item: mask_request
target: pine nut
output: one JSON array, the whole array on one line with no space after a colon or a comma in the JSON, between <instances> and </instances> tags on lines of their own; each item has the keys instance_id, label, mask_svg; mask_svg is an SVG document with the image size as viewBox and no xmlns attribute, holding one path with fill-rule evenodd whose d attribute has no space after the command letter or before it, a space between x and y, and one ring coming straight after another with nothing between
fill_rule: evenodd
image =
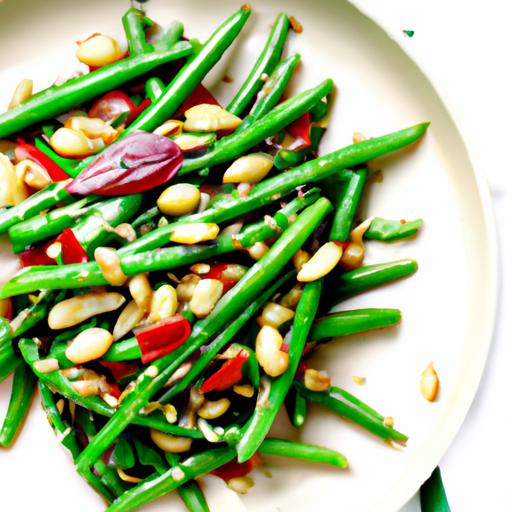
<instances>
[{"instance_id":1,"label":"pine nut","mask_svg":"<svg viewBox=\"0 0 512 512\"><path fill-rule=\"evenodd\" d=\"M21 163L17 163L14 167L16 176L16 186L14 192L14 204L18 204L24 200L30 195L27 187L24 180L26 173L26 169L25 164Z\"/></svg>"},{"instance_id":2,"label":"pine nut","mask_svg":"<svg viewBox=\"0 0 512 512\"><path fill-rule=\"evenodd\" d=\"M328 242L320 247L316 253L311 258L308 262L303 265L297 276L297 280L300 282L309 282L317 280L326 275L338 264L342 256L343 250L341 246L334 242Z\"/></svg>"},{"instance_id":3,"label":"pine nut","mask_svg":"<svg viewBox=\"0 0 512 512\"><path fill-rule=\"evenodd\" d=\"M299 249L294 255L292 259L294 265L297 272L301 270L305 263L309 261L311 257L308 252L305 251L301 249Z\"/></svg>"},{"instance_id":4,"label":"pine nut","mask_svg":"<svg viewBox=\"0 0 512 512\"><path fill-rule=\"evenodd\" d=\"M16 168L17 173L27 185L34 189L39 190L50 184L52 180L47 171L41 166L30 160L27 159L17 163Z\"/></svg>"},{"instance_id":5,"label":"pine nut","mask_svg":"<svg viewBox=\"0 0 512 512\"><path fill-rule=\"evenodd\" d=\"M113 286L121 286L126 282L127 278L121 268L119 257L116 250L108 247L97 247L94 252L94 257L99 266L104 278Z\"/></svg>"},{"instance_id":6,"label":"pine nut","mask_svg":"<svg viewBox=\"0 0 512 512\"><path fill-rule=\"evenodd\" d=\"M392 428L394 427L394 418L390 416L386 417L385 417L383 421L383 425L387 427Z\"/></svg>"},{"instance_id":7,"label":"pine nut","mask_svg":"<svg viewBox=\"0 0 512 512\"><path fill-rule=\"evenodd\" d=\"M306 388L312 391L319 392L329 389L331 385L331 381L329 375L324 371L320 371L310 368L305 371L304 378L304 384Z\"/></svg>"},{"instance_id":8,"label":"pine nut","mask_svg":"<svg viewBox=\"0 0 512 512\"><path fill-rule=\"evenodd\" d=\"M175 315L178 307L177 291L170 285L164 284L157 289L153 294L151 303L150 314L148 318L148 322L157 322L164 319L169 318Z\"/></svg>"},{"instance_id":9,"label":"pine nut","mask_svg":"<svg viewBox=\"0 0 512 512\"><path fill-rule=\"evenodd\" d=\"M197 210L198 213L202 212L207 209L208 206L211 200L211 196L207 193L201 192L200 195L200 199L199 204Z\"/></svg>"},{"instance_id":10,"label":"pine nut","mask_svg":"<svg viewBox=\"0 0 512 512\"><path fill-rule=\"evenodd\" d=\"M100 34L95 34L80 43L76 52L76 56L79 61L91 67L101 67L114 62L122 58L123 54L117 42L114 38Z\"/></svg>"},{"instance_id":11,"label":"pine nut","mask_svg":"<svg viewBox=\"0 0 512 512\"><path fill-rule=\"evenodd\" d=\"M253 386L249 384L245 384L243 385L236 385L233 387L233 391L237 394L244 397L249 398L253 397L255 391Z\"/></svg>"},{"instance_id":12,"label":"pine nut","mask_svg":"<svg viewBox=\"0 0 512 512\"><path fill-rule=\"evenodd\" d=\"M131 243L136 240L137 236L135 230L130 223L121 223L112 231L121 238Z\"/></svg>"},{"instance_id":13,"label":"pine nut","mask_svg":"<svg viewBox=\"0 0 512 512\"><path fill-rule=\"evenodd\" d=\"M290 320L294 317L294 311L276 303L271 302L266 304L265 305L261 315L257 319L258 324L261 326L267 325L272 327L277 328Z\"/></svg>"},{"instance_id":14,"label":"pine nut","mask_svg":"<svg viewBox=\"0 0 512 512\"><path fill-rule=\"evenodd\" d=\"M247 249L247 251L251 258L252 258L257 261L261 259L268 251L269 249L268 245L265 242L259 241Z\"/></svg>"},{"instance_id":15,"label":"pine nut","mask_svg":"<svg viewBox=\"0 0 512 512\"><path fill-rule=\"evenodd\" d=\"M207 274L210 270L211 268L209 264L203 263L198 263L191 266L190 269L192 272L198 275Z\"/></svg>"},{"instance_id":16,"label":"pine nut","mask_svg":"<svg viewBox=\"0 0 512 512\"><path fill-rule=\"evenodd\" d=\"M42 359L35 362L34 365L35 370L40 373L47 373L55 371L59 369L59 364L57 359L53 358L46 359Z\"/></svg>"},{"instance_id":17,"label":"pine nut","mask_svg":"<svg viewBox=\"0 0 512 512\"><path fill-rule=\"evenodd\" d=\"M421 376L420 385L420 389L422 394L425 399L431 402L435 401L437 397L439 389L439 379L436 371L434 368L433 363L430 363L426 369L422 372Z\"/></svg>"},{"instance_id":18,"label":"pine nut","mask_svg":"<svg viewBox=\"0 0 512 512\"><path fill-rule=\"evenodd\" d=\"M65 354L70 361L76 364L81 364L98 359L106 353L112 344L113 340L112 334L105 329L94 327L80 332L71 342L66 349Z\"/></svg>"},{"instance_id":19,"label":"pine nut","mask_svg":"<svg viewBox=\"0 0 512 512\"><path fill-rule=\"evenodd\" d=\"M280 305L290 309L295 309L300 299L302 292L302 285L297 284L292 287L292 289L282 297L280 301Z\"/></svg>"},{"instance_id":20,"label":"pine nut","mask_svg":"<svg viewBox=\"0 0 512 512\"><path fill-rule=\"evenodd\" d=\"M173 140L183 152L187 152L191 151L195 149L203 148L207 148L211 141L211 136L212 135L208 134L201 136L184 133L175 137Z\"/></svg>"},{"instance_id":21,"label":"pine nut","mask_svg":"<svg viewBox=\"0 0 512 512\"><path fill-rule=\"evenodd\" d=\"M0 208L11 206L15 205L15 197L17 185L16 171L13 165L7 156L0 152L0 182L2 185L0 188Z\"/></svg>"},{"instance_id":22,"label":"pine nut","mask_svg":"<svg viewBox=\"0 0 512 512\"><path fill-rule=\"evenodd\" d=\"M254 481L251 476L245 475L246 476L234 477L229 479L227 483L228 487L235 492L243 495L247 494L250 489L254 486Z\"/></svg>"},{"instance_id":23,"label":"pine nut","mask_svg":"<svg viewBox=\"0 0 512 512\"><path fill-rule=\"evenodd\" d=\"M200 280L201 280L199 276L195 274L186 274L182 279L180 283L176 289L179 302L189 302L192 298L195 289Z\"/></svg>"},{"instance_id":24,"label":"pine nut","mask_svg":"<svg viewBox=\"0 0 512 512\"><path fill-rule=\"evenodd\" d=\"M113 408L118 408L119 406L119 402L117 398L112 395L108 393L105 393L101 395L102 400L104 400L106 404Z\"/></svg>"},{"instance_id":25,"label":"pine nut","mask_svg":"<svg viewBox=\"0 0 512 512\"><path fill-rule=\"evenodd\" d=\"M183 127L185 131L192 132L215 132L221 130L227 130L231 131L237 128L241 123L241 119L217 105L205 104L200 104L192 107L185 112L185 122Z\"/></svg>"},{"instance_id":26,"label":"pine nut","mask_svg":"<svg viewBox=\"0 0 512 512\"><path fill-rule=\"evenodd\" d=\"M99 395L101 391L99 382L96 381L82 380L71 382L71 384L77 393L85 397L91 396L95 396Z\"/></svg>"},{"instance_id":27,"label":"pine nut","mask_svg":"<svg viewBox=\"0 0 512 512\"><path fill-rule=\"evenodd\" d=\"M204 279L199 281L194 290L189 306L193 314L200 318L206 317L214 308L221 297L223 292L223 284L221 281L214 279Z\"/></svg>"},{"instance_id":28,"label":"pine nut","mask_svg":"<svg viewBox=\"0 0 512 512\"><path fill-rule=\"evenodd\" d=\"M170 237L170 241L181 244L190 245L205 241L214 240L217 236L219 232L219 225L212 223L191 223L189 224L185 224L181 226L177 226L172 232Z\"/></svg>"},{"instance_id":29,"label":"pine nut","mask_svg":"<svg viewBox=\"0 0 512 512\"><path fill-rule=\"evenodd\" d=\"M197 412L201 418L209 420L218 418L224 414L230 407L230 403L229 399L225 398L220 399L215 401L205 401L201 407Z\"/></svg>"},{"instance_id":30,"label":"pine nut","mask_svg":"<svg viewBox=\"0 0 512 512\"><path fill-rule=\"evenodd\" d=\"M233 162L225 172L223 178L223 183L244 183L255 184L260 182L269 173L273 166L273 157L265 153L255 153L240 157Z\"/></svg>"},{"instance_id":31,"label":"pine nut","mask_svg":"<svg viewBox=\"0 0 512 512\"><path fill-rule=\"evenodd\" d=\"M53 242L46 250L46 255L50 258L55 260L61 256L62 252L62 244L59 242Z\"/></svg>"},{"instance_id":32,"label":"pine nut","mask_svg":"<svg viewBox=\"0 0 512 512\"><path fill-rule=\"evenodd\" d=\"M20 105L26 101L32 96L33 92L33 81L29 79L22 79L18 84L15 89L12 97L8 105L8 109L10 110Z\"/></svg>"},{"instance_id":33,"label":"pine nut","mask_svg":"<svg viewBox=\"0 0 512 512\"><path fill-rule=\"evenodd\" d=\"M164 136L175 135L180 135L182 131L183 127L183 121L171 119L166 121L161 125L154 130L153 133Z\"/></svg>"},{"instance_id":34,"label":"pine nut","mask_svg":"<svg viewBox=\"0 0 512 512\"><path fill-rule=\"evenodd\" d=\"M258 362L267 375L274 377L281 375L288 368L289 360L288 354L280 350L283 343L283 338L277 329L273 327L265 325L260 330L256 338L256 355Z\"/></svg>"},{"instance_id":35,"label":"pine nut","mask_svg":"<svg viewBox=\"0 0 512 512\"><path fill-rule=\"evenodd\" d=\"M238 281L244 276L247 271L247 267L239 264L229 263L226 268L222 273L223 278L229 280L234 280Z\"/></svg>"},{"instance_id":36,"label":"pine nut","mask_svg":"<svg viewBox=\"0 0 512 512\"><path fill-rule=\"evenodd\" d=\"M162 406L162 411L166 419L166 421L170 424L175 424L178 418L176 408L171 404L166 404Z\"/></svg>"},{"instance_id":37,"label":"pine nut","mask_svg":"<svg viewBox=\"0 0 512 512\"><path fill-rule=\"evenodd\" d=\"M62 301L53 306L48 315L48 324L51 329L62 329L76 325L87 319L103 313L113 311L117 309L125 302L125 298L121 294L112 292L103 292L99 293L88 293L76 296Z\"/></svg>"},{"instance_id":38,"label":"pine nut","mask_svg":"<svg viewBox=\"0 0 512 512\"><path fill-rule=\"evenodd\" d=\"M196 210L200 202L201 194L198 188L188 183L181 183L172 185L164 190L157 200L157 206L162 213L173 216L181 216L192 212Z\"/></svg>"},{"instance_id":39,"label":"pine nut","mask_svg":"<svg viewBox=\"0 0 512 512\"><path fill-rule=\"evenodd\" d=\"M49 142L51 147L61 156L75 158L89 156L96 153L106 146L101 138L91 139L85 136L82 132L69 129L65 127L61 127L52 135Z\"/></svg>"},{"instance_id":40,"label":"pine nut","mask_svg":"<svg viewBox=\"0 0 512 512\"><path fill-rule=\"evenodd\" d=\"M190 450L192 443L192 438L181 437L170 435L154 429L150 429L150 435L152 440L157 447L166 452L171 453L182 453Z\"/></svg>"},{"instance_id":41,"label":"pine nut","mask_svg":"<svg viewBox=\"0 0 512 512\"><path fill-rule=\"evenodd\" d=\"M114 141L118 135L118 131L109 124L100 118L91 118L83 116L74 116L67 118L64 124L65 127L84 134L87 138L94 139L101 138L106 145Z\"/></svg>"},{"instance_id":42,"label":"pine nut","mask_svg":"<svg viewBox=\"0 0 512 512\"><path fill-rule=\"evenodd\" d=\"M352 243L349 244L342 253L341 263L345 269L350 270L358 268L362 265L364 257L364 246Z\"/></svg>"},{"instance_id":43,"label":"pine nut","mask_svg":"<svg viewBox=\"0 0 512 512\"><path fill-rule=\"evenodd\" d=\"M130 279L128 286L131 295L135 301L139 309L144 313L150 312L151 307L153 292L150 283L146 274L138 274Z\"/></svg>"},{"instance_id":44,"label":"pine nut","mask_svg":"<svg viewBox=\"0 0 512 512\"><path fill-rule=\"evenodd\" d=\"M234 236L238 235L243 227L243 223L241 222L236 222L225 227L221 232L221 236Z\"/></svg>"},{"instance_id":45,"label":"pine nut","mask_svg":"<svg viewBox=\"0 0 512 512\"><path fill-rule=\"evenodd\" d=\"M113 339L116 340L120 339L137 326L142 320L144 316L144 312L137 306L136 302L131 300L122 311L119 316L113 329Z\"/></svg>"},{"instance_id":46,"label":"pine nut","mask_svg":"<svg viewBox=\"0 0 512 512\"><path fill-rule=\"evenodd\" d=\"M354 384L359 385L364 385L366 381L366 378L362 376L356 375L355 374L352 378Z\"/></svg>"}]
</instances>

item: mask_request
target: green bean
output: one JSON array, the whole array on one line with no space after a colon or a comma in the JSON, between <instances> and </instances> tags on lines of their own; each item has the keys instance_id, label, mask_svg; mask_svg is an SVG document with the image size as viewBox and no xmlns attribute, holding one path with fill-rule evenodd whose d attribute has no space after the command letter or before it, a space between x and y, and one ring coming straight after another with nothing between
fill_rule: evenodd
<instances>
[{"instance_id":1,"label":"green bean","mask_svg":"<svg viewBox=\"0 0 512 512\"><path fill-rule=\"evenodd\" d=\"M183 41L168 49L131 56L102 67L90 73L70 80L61 85L54 85L34 95L19 106L0 115L0 138L4 138L41 121L55 117L96 97L118 87L128 81L149 72L156 67L187 56L191 54L193 48L189 42Z\"/></svg>"},{"instance_id":2,"label":"green bean","mask_svg":"<svg viewBox=\"0 0 512 512\"><path fill-rule=\"evenodd\" d=\"M190 480L190 481L183 485L178 487L177 490L182 500L189 511L190 512L209 512L209 508L204 494L198 484L194 480Z\"/></svg>"},{"instance_id":3,"label":"green bean","mask_svg":"<svg viewBox=\"0 0 512 512\"><path fill-rule=\"evenodd\" d=\"M297 429L301 428L304 424L306 419L307 413L307 402L304 397L297 392L293 386L288 392L287 396L285 400L285 404L290 423Z\"/></svg>"},{"instance_id":4,"label":"green bean","mask_svg":"<svg viewBox=\"0 0 512 512\"><path fill-rule=\"evenodd\" d=\"M348 335L386 327L395 325L400 322L401 318L400 310L396 309L386 309L369 308L333 313L317 319L313 325L310 336L310 341L317 341L322 339Z\"/></svg>"},{"instance_id":5,"label":"green bean","mask_svg":"<svg viewBox=\"0 0 512 512\"><path fill-rule=\"evenodd\" d=\"M6 447L10 446L21 427L30 407L34 393L35 387L35 378L29 367L24 364L20 364L15 371L12 386L11 395L6 416L0 431L0 446Z\"/></svg>"},{"instance_id":6,"label":"green bean","mask_svg":"<svg viewBox=\"0 0 512 512\"><path fill-rule=\"evenodd\" d=\"M421 512L449 512L451 511L442 480L440 468L436 467L430 476L422 485L420 489L420 494Z\"/></svg>"},{"instance_id":7,"label":"green bean","mask_svg":"<svg viewBox=\"0 0 512 512\"><path fill-rule=\"evenodd\" d=\"M16 317L11 322L11 328L13 331L13 338L19 337L45 318L48 310L49 303L55 299L55 294L47 290L41 290L37 298L37 301L32 303L26 308L20 311Z\"/></svg>"},{"instance_id":8,"label":"green bean","mask_svg":"<svg viewBox=\"0 0 512 512\"><path fill-rule=\"evenodd\" d=\"M298 304L294 318L289 349L289 362L288 367L284 373L269 382L270 389L266 400L257 403L253 414L242 430L242 436L236 446L239 464L249 460L256 452L268 433L277 415L292 384L299 365L300 359L318 308L323 281L319 280L305 285Z\"/></svg>"},{"instance_id":9,"label":"green bean","mask_svg":"<svg viewBox=\"0 0 512 512\"><path fill-rule=\"evenodd\" d=\"M306 460L310 462L314 462L331 465L343 469L348 467L348 460L340 453L330 449L306 443L274 438L268 438L263 440L258 450L262 455L269 455Z\"/></svg>"},{"instance_id":10,"label":"green bean","mask_svg":"<svg viewBox=\"0 0 512 512\"><path fill-rule=\"evenodd\" d=\"M146 36L144 30L145 27L154 25L154 23L145 16L143 12L131 6L122 17L122 22L128 45L128 50L131 55L143 54L154 50L153 46L146 41Z\"/></svg>"},{"instance_id":11,"label":"green bean","mask_svg":"<svg viewBox=\"0 0 512 512\"><path fill-rule=\"evenodd\" d=\"M259 89L266 83L262 77L265 73L268 76L272 72L279 60L287 38L290 23L287 15L281 12L276 19L263 49L245 81L226 108L226 110L237 116L241 115L249 104Z\"/></svg>"},{"instance_id":12,"label":"green bean","mask_svg":"<svg viewBox=\"0 0 512 512\"><path fill-rule=\"evenodd\" d=\"M316 87L305 91L287 100L280 104L264 116L250 124L242 131L238 131L221 139L214 144L211 150L202 156L185 160L178 174L183 175L202 168L217 165L229 161L242 155L257 144L272 136L309 110L332 90L333 81L329 79L322 82Z\"/></svg>"},{"instance_id":13,"label":"green bean","mask_svg":"<svg viewBox=\"0 0 512 512\"><path fill-rule=\"evenodd\" d=\"M157 100L164 92L165 86L163 82L160 78L156 77L150 77L146 82L145 87L145 91L148 98L153 102Z\"/></svg>"},{"instance_id":14,"label":"green bean","mask_svg":"<svg viewBox=\"0 0 512 512\"><path fill-rule=\"evenodd\" d=\"M368 175L368 170L365 168L353 172L345 183L341 190L337 191L337 199L335 203L335 213L332 224L330 234L330 240L344 241L348 240L350 233L353 221Z\"/></svg>"},{"instance_id":15,"label":"green bean","mask_svg":"<svg viewBox=\"0 0 512 512\"><path fill-rule=\"evenodd\" d=\"M183 34L184 28L182 23L178 21L174 21L170 23L170 24L160 36L157 42L153 45L155 50L158 51L170 47L180 40Z\"/></svg>"},{"instance_id":16,"label":"green bean","mask_svg":"<svg viewBox=\"0 0 512 512\"><path fill-rule=\"evenodd\" d=\"M40 214L41 211L53 206L70 197L69 193L64 188L70 181L64 181L56 182L37 192L17 205L9 208L0 209L0 234L6 233L11 226Z\"/></svg>"},{"instance_id":17,"label":"green bean","mask_svg":"<svg viewBox=\"0 0 512 512\"><path fill-rule=\"evenodd\" d=\"M287 263L328 213L332 207L328 201L321 198L313 205L304 210L271 247L267 253L249 269L236 285L221 298L211 313L204 319L196 323L188 340L174 351L152 363L158 372L156 378L143 373L138 379L135 387L125 398L116 413L83 452L77 464L79 472L86 472L132 420L141 408L145 406L152 396L163 387L169 378L190 355L207 342L221 329L240 315L246 309L246 304L252 302L279 274Z\"/></svg>"},{"instance_id":18,"label":"green bean","mask_svg":"<svg viewBox=\"0 0 512 512\"><path fill-rule=\"evenodd\" d=\"M228 446L213 449L191 456L176 466L172 467L167 471L161 475L146 479L125 493L117 499L107 508L106 512L127 512L135 509L146 503L166 494L176 489L189 481L209 473L233 459L235 455L234 449Z\"/></svg>"},{"instance_id":19,"label":"green bean","mask_svg":"<svg viewBox=\"0 0 512 512\"><path fill-rule=\"evenodd\" d=\"M337 388L324 392L314 392L307 389L300 383L295 382L295 385L299 392L309 401L316 403L359 425L375 435L387 441L392 440L401 443L405 443L408 438L403 434L390 427L386 426L382 420L376 418L364 409L350 401L335 397L338 395Z\"/></svg>"},{"instance_id":20,"label":"green bean","mask_svg":"<svg viewBox=\"0 0 512 512\"><path fill-rule=\"evenodd\" d=\"M365 233L365 238L373 240L386 241L395 241L411 237L417 234L423 223L422 219L418 219L413 221L403 221L391 220L375 217Z\"/></svg>"},{"instance_id":21,"label":"green bean","mask_svg":"<svg viewBox=\"0 0 512 512\"><path fill-rule=\"evenodd\" d=\"M52 160L67 174L71 176L74 172L75 167L81 162L78 160L69 158L65 158L59 155L39 137L34 138L34 146L42 152Z\"/></svg>"},{"instance_id":22,"label":"green bean","mask_svg":"<svg viewBox=\"0 0 512 512\"><path fill-rule=\"evenodd\" d=\"M337 298L332 302L338 302L349 298L366 291L398 279L406 277L416 272L418 267L417 262L411 259L404 259L391 262L383 263L360 267L351 271L340 274L338 281L336 281L341 285L333 295Z\"/></svg>"}]
</instances>

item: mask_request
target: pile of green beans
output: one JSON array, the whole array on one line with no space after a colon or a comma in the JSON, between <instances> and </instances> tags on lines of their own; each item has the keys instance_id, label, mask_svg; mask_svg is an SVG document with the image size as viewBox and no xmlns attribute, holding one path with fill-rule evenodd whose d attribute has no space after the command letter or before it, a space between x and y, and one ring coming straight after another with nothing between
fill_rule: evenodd
<instances>
[{"instance_id":1,"label":"pile of green beans","mask_svg":"<svg viewBox=\"0 0 512 512\"><path fill-rule=\"evenodd\" d=\"M49 422L63 446L69 451L78 472L106 500L109 512L127 512L175 490L190 512L208 512L208 503L196 479L212 473L234 484L269 455L325 464L341 470L349 466L344 455L327 447L268 436L283 404L296 430L306 424L308 403L319 404L382 439L405 444L408 436L387 425L384 416L349 392L326 380L319 389L307 379L317 371L310 367L309 355L344 336L397 326L403 317L398 309L369 308L331 312L341 301L416 273L417 263L412 259L356 265L343 259L355 236L351 234L362 214L360 207L368 175L365 162L417 143L429 126L422 123L318 155L334 85L330 78L283 101L285 91L301 58L299 54L285 55L291 18L280 12L251 69L223 111L226 116L238 116L236 129L209 134L209 145L186 154L174 181L142 193L108 197L96 194L78 198L65 190L70 180L51 183L18 204L0 210L0 234L6 234L25 266L0 288L1 307L8 312L0 321L0 381L12 375L11 397L0 431L0 447L10 447L21 429L36 389ZM240 34L252 11L245 5L226 19L203 44L183 39L184 26L176 20L155 36L157 23L141 10L131 6L122 18L129 56L58 86L51 86L0 117L0 137L25 138L73 179L96 158L70 159L56 153L48 139L60 124L56 117L75 109L88 110L91 101L113 90L127 94L135 106L145 99L145 109L135 119L123 114L112 123L120 128L118 139L139 131L152 132L174 116L183 121L184 103L195 102L202 81ZM240 157L262 151L274 164L266 176L251 183L223 183L221 173ZM360 244L404 240L417 235L423 221L392 220L374 217ZM182 215L171 216L157 199L172 184L180 184L202 200ZM111 291L123 309L97 310L78 305L56 324L59 308L86 300L105 299ZM176 242L176 232L193 232L199 223L219 232L194 243ZM325 246L338 252L338 260L328 268L315 256ZM292 127L307 122L311 142L295 136ZM73 350L84 333L88 335L84 361ZM89 358L99 331L109 342ZM76 264L63 256L73 246ZM199 294L198 289L212 285L218 291ZM172 74L165 66L173 62Z\"/></svg>"}]
</instances>

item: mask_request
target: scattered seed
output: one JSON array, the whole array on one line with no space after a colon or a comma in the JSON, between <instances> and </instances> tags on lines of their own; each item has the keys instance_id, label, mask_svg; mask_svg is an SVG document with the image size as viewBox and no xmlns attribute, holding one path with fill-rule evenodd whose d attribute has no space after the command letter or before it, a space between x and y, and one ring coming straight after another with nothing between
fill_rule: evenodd
<instances>
[{"instance_id":1,"label":"scattered seed","mask_svg":"<svg viewBox=\"0 0 512 512\"><path fill-rule=\"evenodd\" d=\"M439 389L439 379L436 371L433 366L432 361L422 373L421 376L420 385L420 389L422 394L425 399L431 402L435 401L437 397Z\"/></svg>"}]
</instances>

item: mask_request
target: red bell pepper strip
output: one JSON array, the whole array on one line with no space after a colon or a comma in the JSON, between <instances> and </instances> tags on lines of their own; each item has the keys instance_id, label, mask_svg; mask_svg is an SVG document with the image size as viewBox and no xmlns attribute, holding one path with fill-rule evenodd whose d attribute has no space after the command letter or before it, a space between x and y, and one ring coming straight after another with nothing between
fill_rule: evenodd
<instances>
[{"instance_id":1,"label":"red bell pepper strip","mask_svg":"<svg viewBox=\"0 0 512 512\"><path fill-rule=\"evenodd\" d=\"M194 106L201 104L205 104L219 105L219 103L216 99L208 90L208 89L201 84L199 84L185 100L181 106L178 109L174 115L175 119L181 117L186 111Z\"/></svg>"},{"instance_id":2,"label":"red bell pepper strip","mask_svg":"<svg viewBox=\"0 0 512 512\"><path fill-rule=\"evenodd\" d=\"M113 377L117 382L121 380L128 375L134 374L140 365L136 362L122 362L106 361L100 360L99 363L102 366L108 369L111 373Z\"/></svg>"},{"instance_id":3,"label":"red bell pepper strip","mask_svg":"<svg viewBox=\"0 0 512 512\"><path fill-rule=\"evenodd\" d=\"M261 459L260 455L256 453L247 461L243 463L238 463L235 459L218 468L212 471L212 474L221 478L226 482L233 478L241 477L246 475L255 467L261 464Z\"/></svg>"},{"instance_id":4,"label":"red bell pepper strip","mask_svg":"<svg viewBox=\"0 0 512 512\"><path fill-rule=\"evenodd\" d=\"M141 359L144 364L148 363L171 352L184 343L189 336L191 331L190 323L181 315L178 314L148 327L137 330L135 334L141 353Z\"/></svg>"},{"instance_id":5,"label":"red bell pepper strip","mask_svg":"<svg viewBox=\"0 0 512 512\"><path fill-rule=\"evenodd\" d=\"M39 247L31 248L21 252L19 256L21 265L23 267L35 266L40 265L55 265L55 260L51 259L46 253L47 247L53 242L51 242Z\"/></svg>"},{"instance_id":6,"label":"red bell pepper strip","mask_svg":"<svg viewBox=\"0 0 512 512\"><path fill-rule=\"evenodd\" d=\"M10 298L7 298L2 301L3 303L1 309L0 316L8 320L12 320L12 312L13 314L12 302Z\"/></svg>"},{"instance_id":7,"label":"red bell pepper strip","mask_svg":"<svg viewBox=\"0 0 512 512\"><path fill-rule=\"evenodd\" d=\"M242 370L245 363L249 358L249 354L244 350L242 350L233 358L224 363L219 370L218 370L205 380L201 386L200 391L203 393L207 393L213 391L224 391L232 386L242 380L243 376Z\"/></svg>"},{"instance_id":8,"label":"red bell pepper strip","mask_svg":"<svg viewBox=\"0 0 512 512\"><path fill-rule=\"evenodd\" d=\"M311 121L310 114L311 113L307 112L301 116L290 124L286 129L287 132L294 137L299 145L297 146L294 144L293 150L296 151L296 150L311 146L311 142L310 131Z\"/></svg>"},{"instance_id":9,"label":"red bell pepper strip","mask_svg":"<svg viewBox=\"0 0 512 512\"><path fill-rule=\"evenodd\" d=\"M129 113L125 121L128 124L136 118L144 110L151 104L151 100L147 98L142 101L139 106L135 105L127 94L119 90L114 90L99 98L92 106L88 113L89 117L100 118L107 122L113 121L122 114L129 111Z\"/></svg>"},{"instance_id":10,"label":"red bell pepper strip","mask_svg":"<svg viewBox=\"0 0 512 512\"><path fill-rule=\"evenodd\" d=\"M20 143L16 146L15 151L16 158L20 161L27 159L32 161L46 170L53 181L59 181L68 180L70 177L50 158L34 146L25 142L20 139Z\"/></svg>"},{"instance_id":11,"label":"red bell pepper strip","mask_svg":"<svg viewBox=\"0 0 512 512\"><path fill-rule=\"evenodd\" d=\"M65 228L61 234L56 238L54 242L61 243L63 260L64 264L83 263L88 262L89 259L84 249L76 237L71 228Z\"/></svg>"}]
</instances>

